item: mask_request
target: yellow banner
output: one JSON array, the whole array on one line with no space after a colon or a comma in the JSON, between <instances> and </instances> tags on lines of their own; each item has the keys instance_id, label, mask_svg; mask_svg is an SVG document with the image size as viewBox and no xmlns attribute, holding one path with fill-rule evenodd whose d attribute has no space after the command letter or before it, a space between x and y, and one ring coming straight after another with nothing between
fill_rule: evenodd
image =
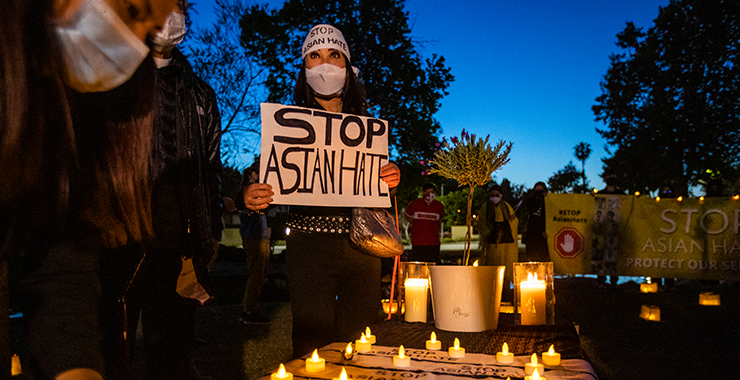
<instances>
[{"instance_id":1,"label":"yellow banner","mask_svg":"<svg viewBox=\"0 0 740 380\"><path fill-rule=\"evenodd\" d=\"M609 274L676 278L740 280L740 201L728 197L700 199L693 198L682 201L625 195L550 194L546 198L547 231L551 257L557 273L592 274Z\"/></svg>"}]
</instances>

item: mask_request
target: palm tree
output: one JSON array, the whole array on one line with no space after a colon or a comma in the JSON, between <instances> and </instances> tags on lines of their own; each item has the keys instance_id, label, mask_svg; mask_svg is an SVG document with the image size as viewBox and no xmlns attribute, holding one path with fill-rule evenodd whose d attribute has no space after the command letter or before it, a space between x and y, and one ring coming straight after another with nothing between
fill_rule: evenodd
<instances>
[{"instance_id":1,"label":"palm tree","mask_svg":"<svg viewBox=\"0 0 740 380\"><path fill-rule=\"evenodd\" d=\"M574 147L575 156L582 164L582 170L583 186L585 190L586 185L585 162L589 157L592 152L592 150L589 143L582 142Z\"/></svg>"}]
</instances>

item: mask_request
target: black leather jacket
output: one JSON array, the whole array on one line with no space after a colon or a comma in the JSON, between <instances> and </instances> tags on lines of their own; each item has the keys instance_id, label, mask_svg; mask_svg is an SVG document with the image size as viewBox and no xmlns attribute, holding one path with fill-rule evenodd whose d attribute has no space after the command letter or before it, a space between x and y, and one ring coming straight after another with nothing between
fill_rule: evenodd
<instances>
[{"instance_id":1,"label":"black leather jacket","mask_svg":"<svg viewBox=\"0 0 740 380\"><path fill-rule=\"evenodd\" d=\"M152 205L154 228L158 240L164 239L166 243L183 242L191 249L188 255L207 262L213 254L213 238L220 240L223 227L221 217L223 212L220 177L222 168L220 153L221 123L215 92L208 84L193 73L191 65L180 51L175 48L172 52L172 60L169 66L159 69L158 85L160 98L156 121L166 130L155 133L153 167L155 182ZM160 123L171 124L169 133Z\"/></svg>"}]
</instances>

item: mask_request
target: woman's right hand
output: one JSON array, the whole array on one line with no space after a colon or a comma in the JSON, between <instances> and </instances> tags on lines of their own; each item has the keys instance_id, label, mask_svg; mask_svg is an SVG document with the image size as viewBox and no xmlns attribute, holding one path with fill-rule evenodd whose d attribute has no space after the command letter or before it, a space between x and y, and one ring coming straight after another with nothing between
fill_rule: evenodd
<instances>
[{"instance_id":1,"label":"woman's right hand","mask_svg":"<svg viewBox=\"0 0 740 380\"><path fill-rule=\"evenodd\" d=\"M254 183L243 189L244 202L246 207L251 210L261 210L267 208L273 200L272 197L274 194L272 190L272 186L268 184Z\"/></svg>"}]
</instances>

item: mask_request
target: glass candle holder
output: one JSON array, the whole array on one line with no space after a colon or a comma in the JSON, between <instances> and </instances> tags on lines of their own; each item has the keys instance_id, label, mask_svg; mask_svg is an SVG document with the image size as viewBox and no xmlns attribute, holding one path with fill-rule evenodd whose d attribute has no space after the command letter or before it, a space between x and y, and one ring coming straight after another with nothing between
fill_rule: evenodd
<instances>
[{"instance_id":1,"label":"glass candle holder","mask_svg":"<svg viewBox=\"0 0 740 380\"><path fill-rule=\"evenodd\" d=\"M431 278L430 277L429 266L436 264L429 262L401 262L398 275L398 296L403 306L402 311L404 315L404 320L408 322L427 322L429 311L430 292L429 291Z\"/></svg>"},{"instance_id":2,"label":"glass candle holder","mask_svg":"<svg viewBox=\"0 0 740 380\"><path fill-rule=\"evenodd\" d=\"M520 325L554 325L554 306L555 301L554 294L554 275L552 262L513 262L514 296L514 306L515 324Z\"/></svg>"}]
</instances>

